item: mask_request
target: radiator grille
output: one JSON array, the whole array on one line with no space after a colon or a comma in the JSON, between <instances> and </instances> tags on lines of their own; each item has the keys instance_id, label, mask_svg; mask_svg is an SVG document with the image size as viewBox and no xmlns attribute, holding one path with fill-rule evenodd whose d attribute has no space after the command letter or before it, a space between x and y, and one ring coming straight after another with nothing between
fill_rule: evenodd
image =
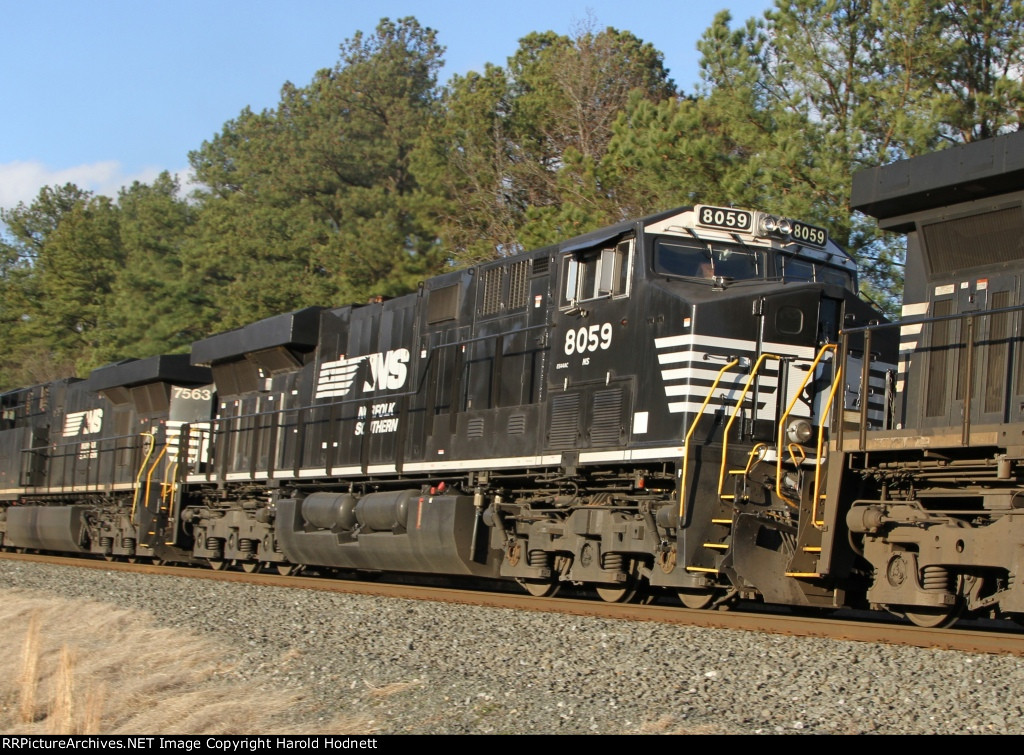
<instances>
[{"instance_id":1,"label":"radiator grille","mask_svg":"<svg viewBox=\"0 0 1024 755\"><path fill-rule=\"evenodd\" d=\"M982 214L942 221L922 226L922 234L927 248L927 259L933 274L943 274L958 271L966 264L974 266L1016 261L1019 257L1019 242L1024 233L1024 216L1020 206Z\"/></svg>"},{"instance_id":2,"label":"radiator grille","mask_svg":"<svg viewBox=\"0 0 1024 755\"><path fill-rule=\"evenodd\" d=\"M429 296L426 315L428 324L433 324L452 319L456 317L458 307L459 291L458 283L432 290Z\"/></svg>"},{"instance_id":3,"label":"radiator grille","mask_svg":"<svg viewBox=\"0 0 1024 755\"><path fill-rule=\"evenodd\" d=\"M528 265L528 260L523 260L514 264L509 267L509 283L508 310L511 311L527 307L529 290L527 281Z\"/></svg>"},{"instance_id":4,"label":"radiator grille","mask_svg":"<svg viewBox=\"0 0 1024 755\"><path fill-rule=\"evenodd\" d=\"M480 313L484 316L495 314L501 311L501 288L502 268L495 267L483 272L481 278L481 300Z\"/></svg>"}]
</instances>

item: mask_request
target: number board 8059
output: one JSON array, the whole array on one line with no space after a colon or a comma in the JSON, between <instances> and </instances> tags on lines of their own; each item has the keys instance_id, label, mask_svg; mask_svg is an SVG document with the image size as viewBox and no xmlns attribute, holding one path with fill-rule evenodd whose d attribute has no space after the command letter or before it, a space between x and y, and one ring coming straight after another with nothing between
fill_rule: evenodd
<instances>
[{"instance_id":1,"label":"number board 8059","mask_svg":"<svg viewBox=\"0 0 1024 755\"><path fill-rule=\"evenodd\" d=\"M819 248L825 248L828 240L828 234L825 229L798 221L793 221L793 229L791 235L794 240L807 246L811 246Z\"/></svg>"},{"instance_id":2,"label":"number board 8059","mask_svg":"<svg viewBox=\"0 0 1024 755\"><path fill-rule=\"evenodd\" d=\"M697 223L702 226L744 232L752 231L753 216L751 212L737 209L702 205L697 207Z\"/></svg>"}]
</instances>

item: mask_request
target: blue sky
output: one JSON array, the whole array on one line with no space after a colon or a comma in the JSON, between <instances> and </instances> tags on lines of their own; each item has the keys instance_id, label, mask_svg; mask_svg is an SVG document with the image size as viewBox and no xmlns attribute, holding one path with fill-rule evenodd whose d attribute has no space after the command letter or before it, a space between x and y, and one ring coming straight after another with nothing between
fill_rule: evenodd
<instances>
[{"instance_id":1,"label":"blue sky","mask_svg":"<svg viewBox=\"0 0 1024 755\"><path fill-rule=\"evenodd\" d=\"M676 86L692 92L699 78L696 44L719 10L730 10L734 27L772 7L772 0L514 0L505 3L456 0L287 0L0 0L0 70L3 76L0 124L0 207L12 208L19 202L30 203L44 185L71 183L113 197L120 186L135 180L148 182L165 169L187 180L188 156L248 106L257 111L277 106L281 86L287 81L305 87L318 69L337 64L340 44L358 31L371 34L381 19L414 16L422 25L435 29L446 52L442 83L452 75L480 69L488 62L503 66L528 32L549 30L570 36L584 25L628 31L660 50Z\"/></svg>"}]
</instances>

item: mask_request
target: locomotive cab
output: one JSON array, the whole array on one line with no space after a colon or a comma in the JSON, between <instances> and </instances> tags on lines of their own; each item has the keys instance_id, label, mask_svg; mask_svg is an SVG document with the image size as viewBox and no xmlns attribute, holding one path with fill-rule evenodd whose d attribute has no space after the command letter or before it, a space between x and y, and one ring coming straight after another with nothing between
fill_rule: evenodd
<instances>
[{"instance_id":1,"label":"locomotive cab","mask_svg":"<svg viewBox=\"0 0 1024 755\"><path fill-rule=\"evenodd\" d=\"M563 478L550 500L563 511L546 516L542 525L527 525L528 507L503 506L522 521L523 541L501 568L541 592L544 580L607 583L598 589L606 599L629 599L637 582L677 591L688 605L719 600L725 591L800 604L835 600L830 588L767 574L811 574L822 583L817 561L801 555L820 552L823 526L800 529L804 550L793 549L800 521L820 519L817 511L802 512L822 483L832 403L870 404L867 421L879 426L886 422L883 386L895 359L869 355L868 381L880 390L860 391L861 359L851 353L842 390L834 354L842 326L879 321L881 313L857 297L855 264L820 227L739 209L700 206L677 210L594 232L550 251L557 276L551 319L551 367L548 372L545 450L559 454ZM733 549L736 536L757 543L753 548Z\"/></svg>"}]
</instances>

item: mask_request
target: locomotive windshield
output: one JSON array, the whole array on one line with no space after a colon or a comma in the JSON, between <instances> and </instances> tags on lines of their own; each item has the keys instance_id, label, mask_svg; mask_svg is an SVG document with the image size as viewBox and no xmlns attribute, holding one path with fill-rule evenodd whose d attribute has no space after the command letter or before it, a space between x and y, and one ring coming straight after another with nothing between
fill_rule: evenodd
<instances>
[{"instance_id":1,"label":"locomotive windshield","mask_svg":"<svg viewBox=\"0 0 1024 755\"><path fill-rule=\"evenodd\" d=\"M856 290L853 281L853 276L849 271L819 262L806 259L802 259L786 254L780 254L777 258L777 264L779 268L779 274L784 280L801 281L815 281L840 285L851 290Z\"/></svg>"},{"instance_id":2,"label":"locomotive windshield","mask_svg":"<svg viewBox=\"0 0 1024 755\"><path fill-rule=\"evenodd\" d=\"M787 251L774 250L767 256L764 251L727 243L672 237L658 237L654 244L654 268L656 273L671 276L702 278L723 278L727 280L743 280L776 277L789 281L803 281L835 284L856 291L852 272L821 260Z\"/></svg>"},{"instance_id":3,"label":"locomotive windshield","mask_svg":"<svg viewBox=\"0 0 1024 755\"><path fill-rule=\"evenodd\" d=\"M760 254L735 245L718 243L707 243L694 240L662 237L656 240L654 259L655 271L660 274L705 278L720 277L731 279L749 279L763 277L763 264Z\"/></svg>"}]
</instances>

